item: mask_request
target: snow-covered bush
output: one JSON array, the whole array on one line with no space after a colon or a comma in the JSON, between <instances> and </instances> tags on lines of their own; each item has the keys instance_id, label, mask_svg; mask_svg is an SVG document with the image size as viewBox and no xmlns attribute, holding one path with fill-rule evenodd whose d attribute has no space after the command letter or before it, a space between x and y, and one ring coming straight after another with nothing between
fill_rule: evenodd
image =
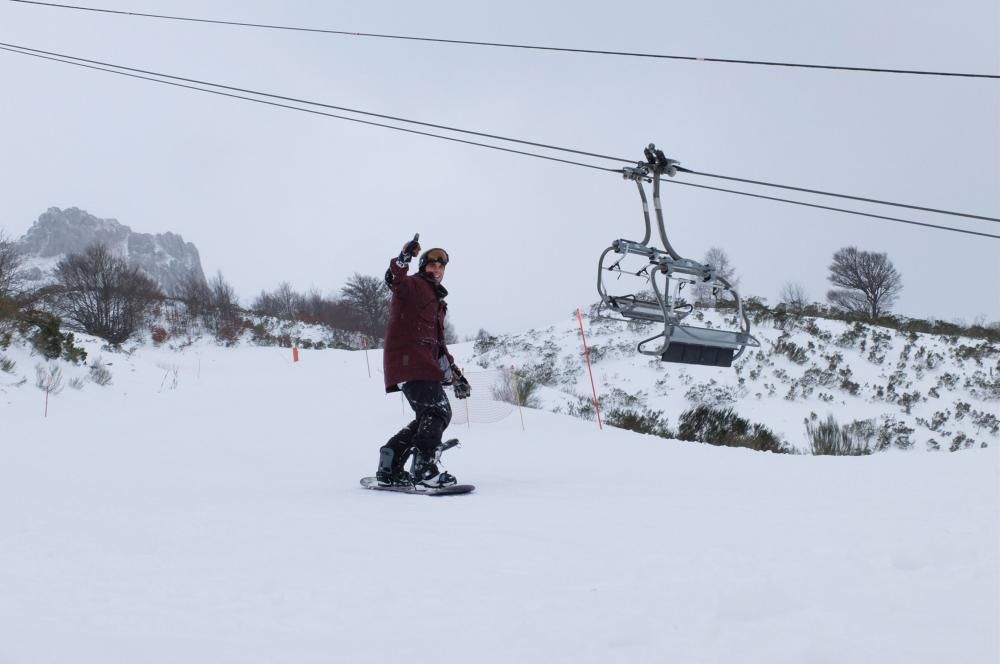
<instances>
[{"instance_id":1,"label":"snow-covered bush","mask_svg":"<svg viewBox=\"0 0 1000 664\"><path fill-rule=\"evenodd\" d=\"M491 387L491 391L495 400L531 408L541 408L541 402L537 394L537 390L541 385L530 373L522 372L517 372L509 368L502 368L500 372L498 379Z\"/></svg>"},{"instance_id":2,"label":"snow-covered bush","mask_svg":"<svg viewBox=\"0 0 1000 664\"><path fill-rule=\"evenodd\" d=\"M681 414L676 438L682 440L706 442L715 445L734 447L745 447L750 449L780 453L787 453L792 450L764 425L753 423L739 416L730 408L721 410L702 405Z\"/></svg>"},{"instance_id":3,"label":"snow-covered bush","mask_svg":"<svg viewBox=\"0 0 1000 664\"><path fill-rule=\"evenodd\" d=\"M855 456L868 455L872 453L871 439L861 427L841 427L831 414L823 421L806 419L805 423L811 454L816 455Z\"/></svg>"},{"instance_id":4,"label":"snow-covered bush","mask_svg":"<svg viewBox=\"0 0 1000 664\"><path fill-rule=\"evenodd\" d=\"M639 410L627 408L615 408L606 413L604 419L605 423L614 427L673 439L674 435L669 428L667 419L661 411L655 411L649 408Z\"/></svg>"},{"instance_id":5,"label":"snow-covered bush","mask_svg":"<svg viewBox=\"0 0 1000 664\"><path fill-rule=\"evenodd\" d=\"M97 357L89 367L89 374L92 381L96 384L101 386L105 386L111 383L112 375L110 371L102 361L100 357Z\"/></svg>"}]
</instances>

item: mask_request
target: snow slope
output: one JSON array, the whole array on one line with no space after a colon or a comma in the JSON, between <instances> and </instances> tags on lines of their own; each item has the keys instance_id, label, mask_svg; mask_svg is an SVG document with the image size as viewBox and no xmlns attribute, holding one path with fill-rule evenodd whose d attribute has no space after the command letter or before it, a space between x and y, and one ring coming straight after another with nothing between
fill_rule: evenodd
<instances>
[{"instance_id":1,"label":"snow slope","mask_svg":"<svg viewBox=\"0 0 1000 664\"><path fill-rule=\"evenodd\" d=\"M661 411L675 430L681 412L701 404L717 408L732 408L745 418L765 425L796 450L809 450L804 420L832 417L842 425L864 420L872 434L871 447L928 450L958 450L997 444L1000 439L1000 346L985 340L950 336L899 332L888 328L813 318L756 321L750 330L762 345L749 349L730 369L663 363L658 358L636 353L636 343L662 331L662 325L629 324L600 318L584 317L595 381L605 412L615 408ZM528 375L541 376L553 388L541 392L547 409L571 413L573 406L592 401L589 375L585 365L577 318L569 315L543 330L531 330L523 334L481 337L464 357L470 366L489 368L514 365ZM697 310L690 318L694 325L737 330L733 319L713 310Z\"/></svg>"},{"instance_id":2,"label":"snow slope","mask_svg":"<svg viewBox=\"0 0 1000 664\"><path fill-rule=\"evenodd\" d=\"M545 662L938 663L993 664L999 659L998 445L944 455L896 451L856 458L774 455L638 435L547 412L526 411L524 432L516 414L496 424L452 428L465 444L450 454L449 470L479 487L473 495L437 498L364 491L357 480L374 470L379 444L406 421L399 397L383 395L378 372L369 379L363 352L303 350L296 365L287 349L195 344L180 352L142 345L129 355L104 352L90 339L91 360L101 354L114 378L108 386L86 382L52 397L46 419L27 349L16 345L3 353L18 366L0 376L0 655L2 664L236 662ZM64 367L66 378L87 376L86 367Z\"/></svg>"}]
</instances>

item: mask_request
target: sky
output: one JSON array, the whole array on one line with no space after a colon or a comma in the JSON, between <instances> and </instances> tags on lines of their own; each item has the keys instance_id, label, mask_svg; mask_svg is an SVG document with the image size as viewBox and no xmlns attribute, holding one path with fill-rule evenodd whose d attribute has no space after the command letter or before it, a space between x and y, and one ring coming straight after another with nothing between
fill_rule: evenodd
<instances>
[{"instance_id":1,"label":"sky","mask_svg":"<svg viewBox=\"0 0 1000 664\"><path fill-rule=\"evenodd\" d=\"M0 183L0 231L19 238L47 207L78 207L145 233L176 232L198 247L206 274L222 273L245 302L283 282L333 295L353 273L379 275L404 242L418 232L425 247L444 246L453 257L447 273L451 319L461 335L540 327L596 300L596 259L615 238L641 239L644 227L635 186L610 173L194 92L0 51ZM187 23L0 2L0 41L278 94L636 160L650 141L694 170L995 217L1000 216L1000 83L994 80L812 70L476 47ZM1000 6L994 0L807 3L664 3L627 9L600 2L228 2L81 0L73 4L131 11L364 32L739 59L1000 74ZM823 300L832 253L845 245L887 254L904 278L896 313L969 322L1000 320L1000 241L679 186L663 186L668 236L681 256L698 259L714 246L727 251L744 292L776 301L784 283L799 283L813 300ZM800 195L798 199L1000 235L997 223ZM745 188L758 194L787 196L778 190ZM686 182L727 185L688 176Z\"/></svg>"}]
</instances>

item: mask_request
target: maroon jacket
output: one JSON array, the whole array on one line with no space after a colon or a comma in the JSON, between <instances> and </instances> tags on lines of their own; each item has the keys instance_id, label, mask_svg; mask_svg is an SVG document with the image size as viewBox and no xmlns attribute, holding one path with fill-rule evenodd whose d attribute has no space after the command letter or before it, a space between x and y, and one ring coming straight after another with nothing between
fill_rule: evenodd
<instances>
[{"instance_id":1,"label":"maroon jacket","mask_svg":"<svg viewBox=\"0 0 1000 664\"><path fill-rule=\"evenodd\" d=\"M392 291L388 324L385 340L383 361L386 393L398 391L401 383L415 380L444 381L445 375L440 358L446 357L445 366L453 364L454 360L447 348L444 337L444 322L447 311L447 304L444 300L448 293L446 289L424 273L408 275L408 266L401 266L394 258L388 267L393 279L389 285Z\"/></svg>"}]
</instances>

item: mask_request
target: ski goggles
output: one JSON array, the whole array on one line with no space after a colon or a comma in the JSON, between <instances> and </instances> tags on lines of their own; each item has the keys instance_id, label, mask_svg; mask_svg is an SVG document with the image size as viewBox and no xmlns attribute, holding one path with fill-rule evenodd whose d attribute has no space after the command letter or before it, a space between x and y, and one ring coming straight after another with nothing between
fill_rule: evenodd
<instances>
[{"instance_id":1,"label":"ski goggles","mask_svg":"<svg viewBox=\"0 0 1000 664\"><path fill-rule=\"evenodd\" d=\"M426 264L435 263L441 266L446 266L449 261L449 255L442 249L431 249L424 255L422 263Z\"/></svg>"}]
</instances>

